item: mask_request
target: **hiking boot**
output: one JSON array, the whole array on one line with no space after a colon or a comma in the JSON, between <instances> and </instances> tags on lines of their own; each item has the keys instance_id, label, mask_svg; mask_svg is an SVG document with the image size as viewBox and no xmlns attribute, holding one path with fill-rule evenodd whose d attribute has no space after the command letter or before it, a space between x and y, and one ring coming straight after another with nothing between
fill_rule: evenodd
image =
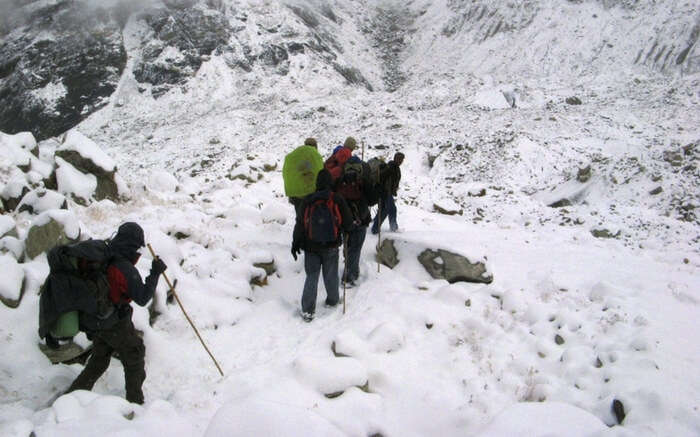
<instances>
[{"instance_id":1,"label":"hiking boot","mask_svg":"<svg viewBox=\"0 0 700 437\"><path fill-rule=\"evenodd\" d=\"M327 300L326 300L324 304L327 307L332 308L336 306L337 306L338 302L331 302Z\"/></svg>"},{"instance_id":2,"label":"hiking boot","mask_svg":"<svg viewBox=\"0 0 700 437\"><path fill-rule=\"evenodd\" d=\"M312 321L314 317L314 314L312 313L305 312L301 312L301 316L304 321L307 322L307 323Z\"/></svg>"},{"instance_id":3,"label":"hiking boot","mask_svg":"<svg viewBox=\"0 0 700 437\"><path fill-rule=\"evenodd\" d=\"M353 288L357 286L356 280L350 280L345 283L345 286L348 288Z\"/></svg>"}]
</instances>

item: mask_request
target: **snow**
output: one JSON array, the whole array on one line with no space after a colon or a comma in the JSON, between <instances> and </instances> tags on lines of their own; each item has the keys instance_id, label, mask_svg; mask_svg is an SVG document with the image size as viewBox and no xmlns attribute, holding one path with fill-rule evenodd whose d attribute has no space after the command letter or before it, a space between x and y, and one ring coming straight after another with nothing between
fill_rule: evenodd
<instances>
[{"instance_id":1,"label":"snow","mask_svg":"<svg viewBox=\"0 0 700 437\"><path fill-rule=\"evenodd\" d=\"M113 102L69 132L65 143L109 169L122 168L130 201L70 205L71 211L48 210L33 225L58 217L74 239L82 231L93 238L109 238L123 221L140 222L157 254L166 262L180 300L225 373L222 378L177 305L166 303L167 286L160 280L154 305L161 314L151 326L148 309L134 306L134 323L146 343L145 406L124 402L123 369L116 359L91 392L69 393L47 406L47 401L67 387L83 366L50 364L37 348L38 290L48 271L44 256L22 264L27 291L18 309L0 308L0 435L91 435L99 428L116 434L229 435L587 435L697 435L700 428L697 329L700 256L697 219L678 220L682 204L697 204L697 170L682 170L696 161L693 154L684 155L681 168L664 161L664 153L698 141L698 71L633 61L639 51L646 53L657 36L671 47L698 13L690 3L622 5L618 2L527 2L513 6L481 2L422 1L395 6L415 13L416 21L408 25L400 66L410 74L407 84L392 93L382 91L380 62L365 29L377 5L353 0L326 4L340 19L333 25L316 3L305 3L324 24L313 32L285 7L273 2L237 2L235 9L248 15L235 39L236 54L283 42L282 33L303 41L329 31L342 49L338 63L358 66L378 91L347 86L316 52L290 57L288 75L279 75L258 65L250 74L228 68L224 55L213 54L193 79L156 100L140 93L131 73L141 43L140 22L132 16L124 28L129 64ZM326 308L320 282L316 318L308 325L299 319L304 260L294 261L289 252L295 212L284 196L279 162L306 137L316 136L323 157L349 134L365 141L365 158L406 152L397 202L400 234L382 232L382 238L394 238L400 262L393 270L375 263L377 237L368 233L362 253L359 286L346 289L346 307ZM445 249L485 263L494 279L490 285L433 280L416 259L424 249ZM60 192L88 199L94 182L57 158ZM251 279L264 273L252 264L273 261L276 269L264 286L251 285ZM27 185L27 178L11 170L0 179L8 192ZM26 214L11 213L21 236L32 223ZM611 409L614 399L623 402L627 416L620 426ZM464 214L448 216L432 212L436 200ZM152 257L146 250L136 267L147 276ZM589 231L601 227L620 237L598 240ZM553 209L545 205L562 197L574 199L571 206ZM591 164L590 181L577 182L576 172ZM41 156L51 155L55 140L40 143ZM21 241L5 236L0 247L21 247ZM574 107L563 100L576 94L584 103ZM1 165L14 166L17 147ZM665 190L656 197L647 194L658 184ZM507 106L506 93L515 96L516 107ZM94 144L109 145L107 159ZM280 33L257 31L281 24ZM508 29L491 34L501 19ZM274 164L278 170L262 171L263 164ZM228 179L241 173L252 180ZM485 7L483 22L474 21Z\"/></svg>"},{"instance_id":2,"label":"snow","mask_svg":"<svg viewBox=\"0 0 700 437\"><path fill-rule=\"evenodd\" d=\"M22 267L13 256L2 254L4 255L0 255L0 269L3 273L3 279L0 283L0 296L1 296L7 299L17 300L19 298L22 287L24 276L24 272Z\"/></svg>"},{"instance_id":3,"label":"snow","mask_svg":"<svg viewBox=\"0 0 700 437\"><path fill-rule=\"evenodd\" d=\"M24 206L31 207L34 214L39 214L54 209L60 209L66 202L66 197L54 191L42 189L38 189L28 192L22 199L17 208L18 212Z\"/></svg>"},{"instance_id":4,"label":"snow","mask_svg":"<svg viewBox=\"0 0 700 437\"><path fill-rule=\"evenodd\" d=\"M16 224L14 219L8 215L0 215L0 237L2 237L16 228Z\"/></svg>"}]
</instances>

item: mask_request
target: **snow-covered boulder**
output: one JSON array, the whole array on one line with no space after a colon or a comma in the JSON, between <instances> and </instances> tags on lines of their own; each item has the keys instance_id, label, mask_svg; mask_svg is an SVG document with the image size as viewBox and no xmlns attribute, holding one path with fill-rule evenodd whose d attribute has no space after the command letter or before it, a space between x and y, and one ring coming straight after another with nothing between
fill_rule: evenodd
<instances>
[{"instance_id":1,"label":"snow-covered boulder","mask_svg":"<svg viewBox=\"0 0 700 437\"><path fill-rule=\"evenodd\" d=\"M417 257L419 261L433 278L438 279L444 279L451 283L462 282L491 283L493 280L493 275L488 269L484 260L473 262L466 257L443 249L434 250L426 249Z\"/></svg>"},{"instance_id":2,"label":"snow-covered boulder","mask_svg":"<svg viewBox=\"0 0 700 437\"><path fill-rule=\"evenodd\" d=\"M361 362L356 359L347 357L300 357L295 360L293 364L294 369L297 376L301 381L313 387L328 398L333 398L339 396L346 390L351 387L359 387L366 391L368 382L368 373L367 369Z\"/></svg>"},{"instance_id":3,"label":"snow-covered boulder","mask_svg":"<svg viewBox=\"0 0 700 437\"><path fill-rule=\"evenodd\" d=\"M16 237L10 236L6 236L1 238L0 239L0 254L8 254L12 255L15 259L21 262L24 251L24 243Z\"/></svg>"},{"instance_id":4,"label":"snow-covered boulder","mask_svg":"<svg viewBox=\"0 0 700 437\"><path fill-rule=\"evenodd\" d=\"M148 188L154 191L164 193L174 193L178 191L180 184L178 180L170 173L166 171L162 170L158 170L152 172L149 177L148 182Z\"/></svg>"},{"instance_id":5,"label":"snow-covered boulder","mask_svg":"<svg viewBox=\"0 0 700 437\"><path fill-rule=\"evenodd\" d=\"M25 240L27 256L32 259L44 252L57 245L64 244L78 240L80 236L80 229L78 221L74 214L70 211L58 210L51 210L39 215L32 223Z\"/></svg>"},{"instance_id":6,"label":"snow-covered boulder","mask_svg":"<svg viewBox=\"0 0 700 437\"><path fill-rule=\"evenodd\" d=\"M26 194L18 205L16 210L19 212L27 211L31 214L39 214L54 209L67 209L67 201L66 197L59 193L41 188L42 189L33 190Z\"/></svg>"},{"instance_id":7,"label":"snow-covered boulder","mask_svg":"<svg viewBox=\"0 0 700 437\"><path fill-rule=\"evenodd\" d=\"M371 331L368 337L368 341L372 344L377 352L382 352L389 353L394 352L402 348L405 342L405 338L403 333L406 329L394 323L386 322L379 325Z\"/></svg>"},{"instance_id":8,"label":"snow-covered boulder","mask_svg":"<svg viewBox=\"0 0 700 437\"><path fill-rule=\"evenodd\" d=\"M0 281L0 302L11 308L16 308L19 304L23 295L24 271L22 267L11 254L0 255L0 267L3 277Z\"/></svg>"},{"instance_id":9,"label":"snow-covered boulder","mask_svg":"<svg viewBox=\"0 0 700 437\"><path fill-rule=\"evenodd\" d=\"M18 236L16 226L15 220L11 216L5 215L0 215L0 238L7 236L11 236L16 237Z\"/></svg>"},{"instance_id":10,"label":"snow-covered boulder","mask_svg":"<svg viewBox=\"0 0 700 437\"><path fill-rule=\"evenodd\" d=\"M433 207L436 212L447 215L463 215L463 210L460 205L453 200L448 198L444 198L434 202Z\"/></svg>"},{"instance_id":11,"label":"snow-covered boulder","mask_svg":"<svg viewBox=\"0 0 700 437\"><path fill-rule=\"evenodd\" d=\"M494 437L519 435L536 437L555 436L582 436L600 435L608 429L603 422L595 416L584 410L568 404L556 402L525 402L514 404L506 408L476 435L480 437Z\"/></svg>"},{"instance_id":12,"label":"snow-covered boulder","mask_svg":"<svg viewBox=\"0 0 700 437\"><path fill-rule=\"evenodd\" d=\"M115 201L120 199L120 188L122 184L116 175L116 165L113 159L103 152L97 144L76 130L72 130L67 133L61 145L55 152L56 160L63 170L61 178L57 173L59 189L64 195L67 191L74 192L85 200L93 197L97 200L109 199ZM76 170L84 175L93 176L89 178L80 177L65 167L65 163L69 164ZM85 196L88 187L92 188L92 196Z\"/></svg>"},{"instance_id":13,"label":"snow-covered boulder","mask_svg":"<svg viewBox=\"0 0 700 437\"><path fill-rule=\"evenodd\" d=\"M7 211L13 211L21 201L24 195L31 191L25 176L16 175L12 179L8 181L0 193L0 198L2 199L3 209Z\"/></svg>"}]
</instances>

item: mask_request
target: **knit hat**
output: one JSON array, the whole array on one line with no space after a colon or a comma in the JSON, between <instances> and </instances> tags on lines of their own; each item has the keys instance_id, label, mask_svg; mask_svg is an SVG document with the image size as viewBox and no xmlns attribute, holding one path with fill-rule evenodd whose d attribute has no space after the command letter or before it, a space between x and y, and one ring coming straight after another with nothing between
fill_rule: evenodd
<instances>
[{"instance_id":1,"label":"knit hat","mask_svg":"<svg viewBox=\"0 0 700 437\"><path fill-rule=\"evenodd\" d=\"M356 140L352 137L348 136L350 137L347 137L344 143L344 147L345 147L351 150L355 150L357 148L357 144Z\"/></svg>"},{"instance_id":2,"label":"knit hat","mask_svg":"<svg viewBox=\"0 0 700 437\"><path fill-rule=\"evenodd\" d=\"M317 148L317 142L315 138L311 137L307 138L306 138L304 142L304 145L309 146L313 146L311 147Z\"/></svg>"}]
</instances>

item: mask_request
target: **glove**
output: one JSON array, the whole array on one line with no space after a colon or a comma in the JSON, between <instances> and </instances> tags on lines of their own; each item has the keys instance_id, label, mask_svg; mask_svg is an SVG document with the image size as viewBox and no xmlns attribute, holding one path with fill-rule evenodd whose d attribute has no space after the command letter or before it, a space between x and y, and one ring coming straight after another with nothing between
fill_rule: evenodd
<instances>
[{"instance_id":1,"label":"glove","mask_svg":"<svg viewBox=\"0 0 700 437\"><path fill-rule=\"evenodd\" d=\"M293 245L291 249L291 253L295 261L297 260L297 256L301 253L301 249L297 246Z\"/></svg>"},{"instance_id":2,"label":"glove","mask_svg":"<svg viewBox=\"0 0 700 437\"><path fill-rule=\"evenodd\" d=\"M159 275L164 272L167 268L166 264L159 258L155 258L152 262L151 269L151 273L155 273L153 274Z\"/></svg>"}]
</instances>

